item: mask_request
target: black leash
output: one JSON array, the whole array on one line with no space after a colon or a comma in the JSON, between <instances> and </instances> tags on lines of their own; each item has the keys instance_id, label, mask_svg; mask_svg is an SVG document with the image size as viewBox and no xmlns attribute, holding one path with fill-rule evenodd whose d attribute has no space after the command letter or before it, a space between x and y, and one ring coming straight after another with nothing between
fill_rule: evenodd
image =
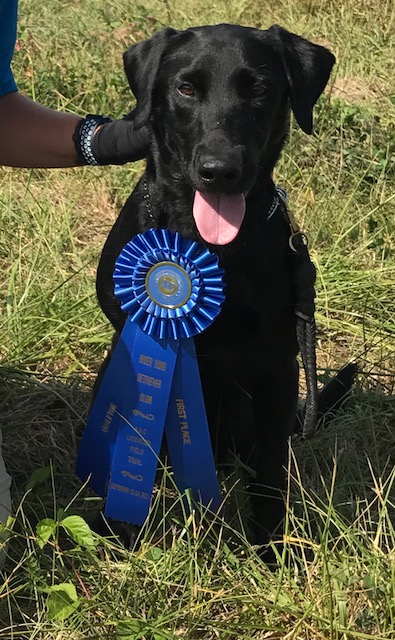
<instances>
[{"instance_id":1,"label":"black leash","mask_svg":"<svg viewBox=\"0 0 395 640\"><path fill-rule=\"evenodd\" d=\"M295 294L296 333L306 378L307 392L302 430L302 438L309 438L313 436L316 430L318 414L318 392L316 362L316 340L315 307L315 288L316 270L310 258L308 247L308 237L300 228L287 206L286 195L281 193L277 187L282 203L283 214L290 228L289 245L294 255L294 267L293 271Z\"/></svg>"}]
</instances>

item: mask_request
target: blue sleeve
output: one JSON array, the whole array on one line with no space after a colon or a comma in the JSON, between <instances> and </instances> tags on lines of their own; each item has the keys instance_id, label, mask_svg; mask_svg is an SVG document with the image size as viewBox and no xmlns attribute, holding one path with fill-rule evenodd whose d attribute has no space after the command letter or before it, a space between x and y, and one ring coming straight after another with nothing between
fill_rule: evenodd
<instances>
[{"instance_id":1,"label":"blue sleeve","mask_svg":"<svg viewBox=\"0 0 395 640\"><path fill-rule=\"evenodd\" d=\"M0 0L0 97L17 90L17 87L11 69L11 64L16 38L17 20L18 0Z\"/></svg>"}]
</instances>

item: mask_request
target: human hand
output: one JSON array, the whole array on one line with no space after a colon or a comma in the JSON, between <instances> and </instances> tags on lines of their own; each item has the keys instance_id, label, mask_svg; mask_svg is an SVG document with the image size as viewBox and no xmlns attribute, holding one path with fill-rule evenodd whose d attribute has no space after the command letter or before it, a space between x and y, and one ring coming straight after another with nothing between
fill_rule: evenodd
<instances>
[{"instance_id":1,"label":"human hand","mask_svg":"<svg viewBox=\"0 0 395 640\"><path fill-rule=\"evenodd\" d=\"M121 120L115 120L104 124L99 127L92 138L91 147L92 152L99 165L116 164L122 164L139 160L146 156L149 148L150 138L148 127L145 126L136 130L132 119L125 118Z\"/></svg>"}]
</instances>

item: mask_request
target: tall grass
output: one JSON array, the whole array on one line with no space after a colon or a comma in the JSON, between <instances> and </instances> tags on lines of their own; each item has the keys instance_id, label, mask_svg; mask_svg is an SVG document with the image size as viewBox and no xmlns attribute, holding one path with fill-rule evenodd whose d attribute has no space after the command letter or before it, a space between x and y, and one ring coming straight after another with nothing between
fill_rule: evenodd
<instances>
[{"instance_id":1,"label":"tall grass","mask_svg":"<svg viewBox=\"0 0 395 640\"><path fill-rule=\"evenodd\" d=\"M100 503L74 477L74 462L79 436L85 423L92 381L112 334L96 302L94 288L95 270L103 241L142 168L140 164L123 167L46 171L2 170L0 174L0 419L5 442L4 454L14 481L15 520L9 521L10 541L0 594L0 638L39 640L111 638L116 639L218 638L332 640L393 639L395 632L394 581L394 344L395 84L393 72L395 8L391 0L307 0L205 3L201 0L180 1L84 0L21 0L19 32L14 68L20 89L48 106L79 113L102 112L120 116L133 106L122 68L122 51L166 24L181 28L202 23L237 22L264 28L275 22L330 47L339 59L329 87L315 110L315 134L307 138L293 123L289 143L276 170L276 180L288 189L292 209L310 236L313 257L317 267L317 317L319 325L319 360L321 379L350 359L358 359L363 370L352 400L330 427L308 443L294 442L290 457L286 531L275 571L265 566L245 538L248 509L237 461L222 479L230 493L225 521L216 521L201 513L186 514L172 484L171 470L164 471L150 520L136 548L131 551L92 533L84 522L91 523Z\"/></svg>"}]
</instances>

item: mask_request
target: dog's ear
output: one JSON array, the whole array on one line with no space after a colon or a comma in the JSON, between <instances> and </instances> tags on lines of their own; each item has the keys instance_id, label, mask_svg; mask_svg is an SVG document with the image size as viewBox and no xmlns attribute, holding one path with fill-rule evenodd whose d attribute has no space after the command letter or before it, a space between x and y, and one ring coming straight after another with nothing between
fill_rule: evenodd
<instances>
[{"instance_id":1,"label":"dog's ear","mask_svg":"<svg viewBox=\"0 0 395 640\"><path fill-rule=\"evenodd\" d=\"M276 25L267 30L275 37L275 45L281 57L289 85L291 107L297 121L302 130L308 134L312 133L313 123L312 109L314 105L326 86L333 66L335 62L335 57L329 50L322 46L313 43Z\"/></svg>"},{"instance_id":2,"label":"dog's ear","mask_svg":"<svg viewBox=\"0 0 395 640\"><path fill-rule=\"evenodd\" d=\"M179 32L169 27L168 27L156 33L147 40L136 44L130 47L123 55L124 67L127 78L131 89L137 101L136 107L133 113L134 117L135 127L139 128L146 124L150 115L152 94L160 63L161 58L171 38Z\"/></svg>"}]
</instances>

